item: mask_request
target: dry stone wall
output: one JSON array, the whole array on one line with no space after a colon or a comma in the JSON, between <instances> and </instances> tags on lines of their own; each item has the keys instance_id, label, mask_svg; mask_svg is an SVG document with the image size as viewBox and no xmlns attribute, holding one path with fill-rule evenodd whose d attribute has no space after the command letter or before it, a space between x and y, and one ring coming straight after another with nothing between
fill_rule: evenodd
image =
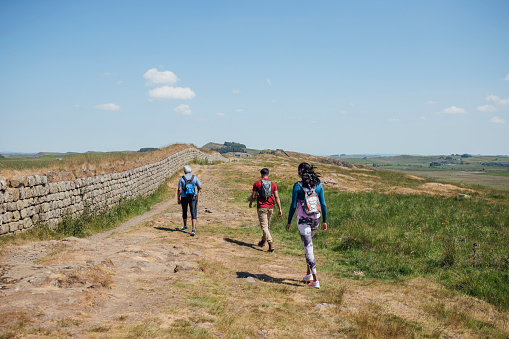
<instances>
[{"instance_id":1,"label":"dry stone wall","mask_svg":"<svg viewBox=\"0 0 509 339\"><path fill-rule=\"evenodd\" d=\"M206 154L194 148L189 148L168 157L158 162L121 172L57 182L48 183L47 177L35 175L25 176L13 176L10 180L0 179L0 235L19 232L30 228L37 224L44 223L54 227L65 214L76 218L83 213L84 209L88 208L92 211L104 208L110 208L122 201L150 195L173 174L181 170L184 165L196 159L212 161L227 161L229 160L218 153Z\"/></svg>"}]
</instances>

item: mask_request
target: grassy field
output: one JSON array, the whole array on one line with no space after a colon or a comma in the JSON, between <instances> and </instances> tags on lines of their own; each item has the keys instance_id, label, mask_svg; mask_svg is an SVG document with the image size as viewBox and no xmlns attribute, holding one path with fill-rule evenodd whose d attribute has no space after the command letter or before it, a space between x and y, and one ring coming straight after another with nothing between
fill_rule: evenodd
<instances>
[{"instance_id":1,"label":"grassy field","mask_svg":"<svg viewBox=\"0 0 509 339\"><path fill-rule=\"evenodd\" d=\"M374 157L354 158L340 157L341 160L365 165L375 166L379 168L400 171L410 174L457 184L476 186L478 185L496 189L509 190L509 157L485 156L475 156L464 158L458 155L440 156L416 156L400 155L402 156L384 157ZM429 166L433 163L436 166Z\"/></svg>"},{"instance_id":2,"label":"grassy field","mask_svg":"<svg viewBox=\"0 0 509 339\"><path fill-rule=\"evenodd\" d=\"M432 195L409 195L380 193L375 190L368 193L348 193L327 189L326 198L330 229L328 233L318 233L315 245L319 255L327 257L326 269L342 277L352 277L351 272L356 271L363 272L363 276L353 277L359 279L379 279L393 281L418 277L430 278L453 290L480 298L505 309L509 309L509 192L486 189L479 189L474 199L462 199ZM411 188L423 183L394 172L371 172L382 180L378 188L396 185ZM275 220L273 230L278 238L291 243L297 252L301 246L300 240L284 231L286 219ZM286 213L291 200L292 180L272 177L278 186L282 202ZM247 184L240 175L236 180L235 184ZM245 192L238 191L239 199L246 199ZM325 170L330 170L330 166L318 165ZM349 171L350 176L357 171Z\"/></svg>"}]
</instances>

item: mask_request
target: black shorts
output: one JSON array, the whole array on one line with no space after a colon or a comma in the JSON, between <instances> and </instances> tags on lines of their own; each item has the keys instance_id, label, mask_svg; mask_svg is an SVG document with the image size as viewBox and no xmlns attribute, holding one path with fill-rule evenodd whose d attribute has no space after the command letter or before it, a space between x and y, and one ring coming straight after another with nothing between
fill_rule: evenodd
<instances>
[{"instance_id":1,"label":"black shorts","mask_svg":"<svg viewBox=\"0 0 509 339\"><path fill-rule=\"evenodd\" d=\"M186 197L181 197L182 213L182 217L183 219L187 219L187 215L188 207L189 205L191 215L191 219L197 219L197 212L198 196L190 197L184 196Z\"/></svg>"}]
</instances>

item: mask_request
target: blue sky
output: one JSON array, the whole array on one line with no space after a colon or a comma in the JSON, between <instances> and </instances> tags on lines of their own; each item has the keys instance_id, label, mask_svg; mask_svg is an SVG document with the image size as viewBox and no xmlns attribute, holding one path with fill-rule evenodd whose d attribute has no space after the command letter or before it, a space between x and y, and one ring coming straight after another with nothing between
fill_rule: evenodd
<instances>
[{"instance_id":1,"label":"blue sky","mask_svg":"<svg viewBox=\"0 0 509 339\"><path fill-rule=\"evenodd\" d=\"M136 150L142 147L160 147L177 142L190 143L200 146L208 142L238 141L256 149L278 148L315 154L360 153L433 154L469 153L478 154L509 154L509 1L501 1L264 1L28 1L0 0L0 151L34 152L43 151L89 151Z\"/></svg>"}]
</instances>

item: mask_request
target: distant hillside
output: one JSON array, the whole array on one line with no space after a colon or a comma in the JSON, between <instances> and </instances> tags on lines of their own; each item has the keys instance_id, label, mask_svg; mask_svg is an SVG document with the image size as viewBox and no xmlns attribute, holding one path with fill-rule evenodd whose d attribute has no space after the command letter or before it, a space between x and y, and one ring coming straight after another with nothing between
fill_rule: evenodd
<instances>
[{"instance_id":1,"label":"distant hillside","mask_svg":"<svg viewBox=\"0 0 509 339\"><path fill-rule=\"evenodd\" d=\"M245 154L251 156L255 156L261 152L260 150L247 148L248 147L243 147L243 149L234 149L231 144L237 144L233 142L226 142L223 144L212 142L210 142L201 147L202 150L210 150L217 151L227 157L233 157L239 154ZM238 145L246 146L242 144L239 144Z\"/></svg>"}]
</instances>

